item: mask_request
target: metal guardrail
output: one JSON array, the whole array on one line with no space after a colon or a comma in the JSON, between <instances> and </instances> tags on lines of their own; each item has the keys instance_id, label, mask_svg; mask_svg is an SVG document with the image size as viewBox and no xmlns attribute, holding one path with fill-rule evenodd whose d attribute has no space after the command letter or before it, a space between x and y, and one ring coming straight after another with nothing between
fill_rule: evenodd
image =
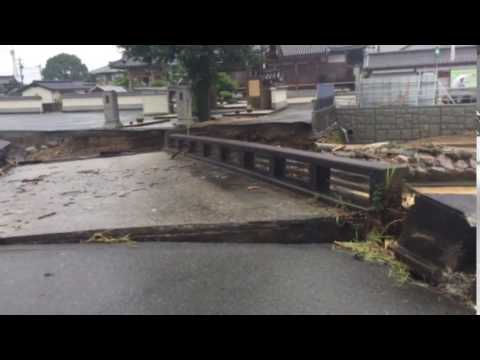
<instances>
[{"instance_id":1,"label":"metal guardrail","mask_svg":"<svg viewBox=\"0 0 480 360\"><path fill-rule=\"evenodd\" d=\"M324 154L253 143L207 137L170 134L167 139L167 149L177 151L184 151L190 157L201 160L252 176L274 184L312 195L319 199L367 211L375 209L375 197L378 197L378 191L383 191L382 196L386 196L385 191L389 186L392 192L400 184L407 171L406 167L394 167L386 163L344 158L328 154ZM401 191L398 195L400 203Z\"/></svg>"}]
</instances>

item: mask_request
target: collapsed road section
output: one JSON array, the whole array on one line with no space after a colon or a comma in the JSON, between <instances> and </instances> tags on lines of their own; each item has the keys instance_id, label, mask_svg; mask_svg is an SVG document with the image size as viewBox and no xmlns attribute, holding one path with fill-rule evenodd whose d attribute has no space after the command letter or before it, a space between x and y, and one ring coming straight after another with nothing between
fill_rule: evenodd
<instances>
[{"instance_id":1,"label":"collapsed road section","mask_svg":"<svg viewBox=\"0 0 480 360\"><path fill-rule=\"evenodd\" d=\"M243 175L183 158L172 159L165 151L127 156L20 166L15 168L0 180L3 190L0 194L1 213L0 234L0 244L37 243L77 243L87 240L96 233L112 232L119 236L131 235L133 241L203 241L226 242L232 241L251 242L287 242L291 243L326 242L354 236L350 230L338 225L338 218L344 216L337 208L322 206L302 196L261 183Z\"/></svg>"}]
</instances>

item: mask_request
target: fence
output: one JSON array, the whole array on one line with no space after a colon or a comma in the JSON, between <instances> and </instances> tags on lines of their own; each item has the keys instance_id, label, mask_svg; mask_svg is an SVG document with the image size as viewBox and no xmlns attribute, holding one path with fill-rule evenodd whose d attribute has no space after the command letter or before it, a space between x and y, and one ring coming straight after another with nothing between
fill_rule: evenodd
<instances>
[{"instance_id":1,"label":"fence","mask_svg":"<svg viewBox=\"0 0 480 360\"><path fill-rule=\"evenodd\" d=\"M330 83L336 88L336 106L341 108L346 107L352 107L369 108L391 106L426 106L441 105L470 104L476 102L476 88L452 88L443 83L435 77L425 74L421 76L417 75L405 76L401 81L394 78L374 78L363 79L357 83ZM294 88L288 88L288 100L294 100L297 98L314 98L317 94L317 90L316 85L304 86L298 89Z\"/></svg>"},{"instance_id":2,"label":"fence","mask_svg":"<svg viewBox=\"0 0 480 360\"><path fill-rule=\"evenodd\" d=\"M380 79L372 78L363 80L358 84L356 94L358 98L358 105L361 107L371 107L392 106L396 105L405 106L427 106L447 104L457 104L474 103L476 100L476 88L466 88L460 89L447 87L440 81L433 77L412 76L407 78L403 81L393 81L390 79Z\"/></svg>"},{"instance_id":3,"label":"fence","mask_svg":"<svg viewBox=\"0 0 480 360\"><path fill-rule=\"evenodd\" d=\"M373 210L375 206L375 199L380 190L383 196L389 187L394 195L406 173L407 167L395 167L385 163L343 158L330 155L253 143L207 137L170 134L167 140L168 149L187 152L189 156L243 173L277 185L313 195L320 199L366 210ZM400 192L397 197L400 201Z\"/></svg>"}]
</instances>

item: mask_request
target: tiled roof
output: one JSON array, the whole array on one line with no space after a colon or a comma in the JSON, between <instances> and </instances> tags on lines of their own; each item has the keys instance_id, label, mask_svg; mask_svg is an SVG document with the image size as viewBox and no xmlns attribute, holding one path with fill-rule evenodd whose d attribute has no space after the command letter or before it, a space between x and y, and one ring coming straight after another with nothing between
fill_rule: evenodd
<instances>
[{"instance_id":1,"label":"tiled roof","mask_svg":"<svg viewBox=\"0 0 480 360\"><path fill-rule=\"evenodd\" d=\"M8 75L10 76L0 76L0 85L12 83L10 82L16 82L16 80L14 76Z\"/></svg>"},{"instance_id":2,"label":"tiled roof","mask_svg":"<svg viewBox=\"0 0 480 360\"><path fill-rule=\"evenodd\" d=\"M118 69L114 69L109 66L104 66L104 67L91 71L90 73L94 75L107 74L123 72L123 70Z\"/></svg>"},{"instance_id":3,"label":"tiled roof","mask_svg":"<svg viewBox=\"0 0 480 360\"><path fill-rule=\"evenodd\" d=\"M142 62L138 60L134 60L133 58L123 57L123 58L117 61L111 62L109 63L109 67L113 69L124 69L134 67L141 67L150 66L146 63Z\"/></svg>"},{"instance_id":4,"label":"tiled roof","mask_svg":"<svg viewBox=\"0 0 480 360\"><path fill-rule=\"evenodd\" d=\"M95 86L95 84L83 82L84 81L35 81L31 84L26 86L23 90L27 89L26 88L35 86L42 87L49 90L54 91L64 92L69 91L84 90L88 90Z\"/></svg>"},{"instance_id":5,"label":"tiled roof","mask_svg":"<svg viewBox=\"0 0 480 360\"><path fill-rule=\"evenodd\" d=\"M362 49L367 45L279 45L283 56L301 56L325 53L327 49L331 52L345 51L349 50L358 49Z\"/></svg>"}]
</instances>

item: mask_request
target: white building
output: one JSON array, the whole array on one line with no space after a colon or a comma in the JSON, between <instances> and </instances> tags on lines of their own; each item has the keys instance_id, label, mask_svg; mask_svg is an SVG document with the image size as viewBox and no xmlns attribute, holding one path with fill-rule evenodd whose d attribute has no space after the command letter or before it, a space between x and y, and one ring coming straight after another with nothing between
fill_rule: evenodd
<instances>
[{"instance_id":1,"label":"white building","mask_svg":"<svg viewBox=\"0 0 480 360\"><path fill-rule=\"evenodd\" d=\"M62 96L66 94L86 94L96 85L79 81L35 81L31 84L26 86L20 90L22 96L28 97L39 96L42 98L43 111L57 111L61 109L62 100Z\"/></svg>"}]
</instances>

